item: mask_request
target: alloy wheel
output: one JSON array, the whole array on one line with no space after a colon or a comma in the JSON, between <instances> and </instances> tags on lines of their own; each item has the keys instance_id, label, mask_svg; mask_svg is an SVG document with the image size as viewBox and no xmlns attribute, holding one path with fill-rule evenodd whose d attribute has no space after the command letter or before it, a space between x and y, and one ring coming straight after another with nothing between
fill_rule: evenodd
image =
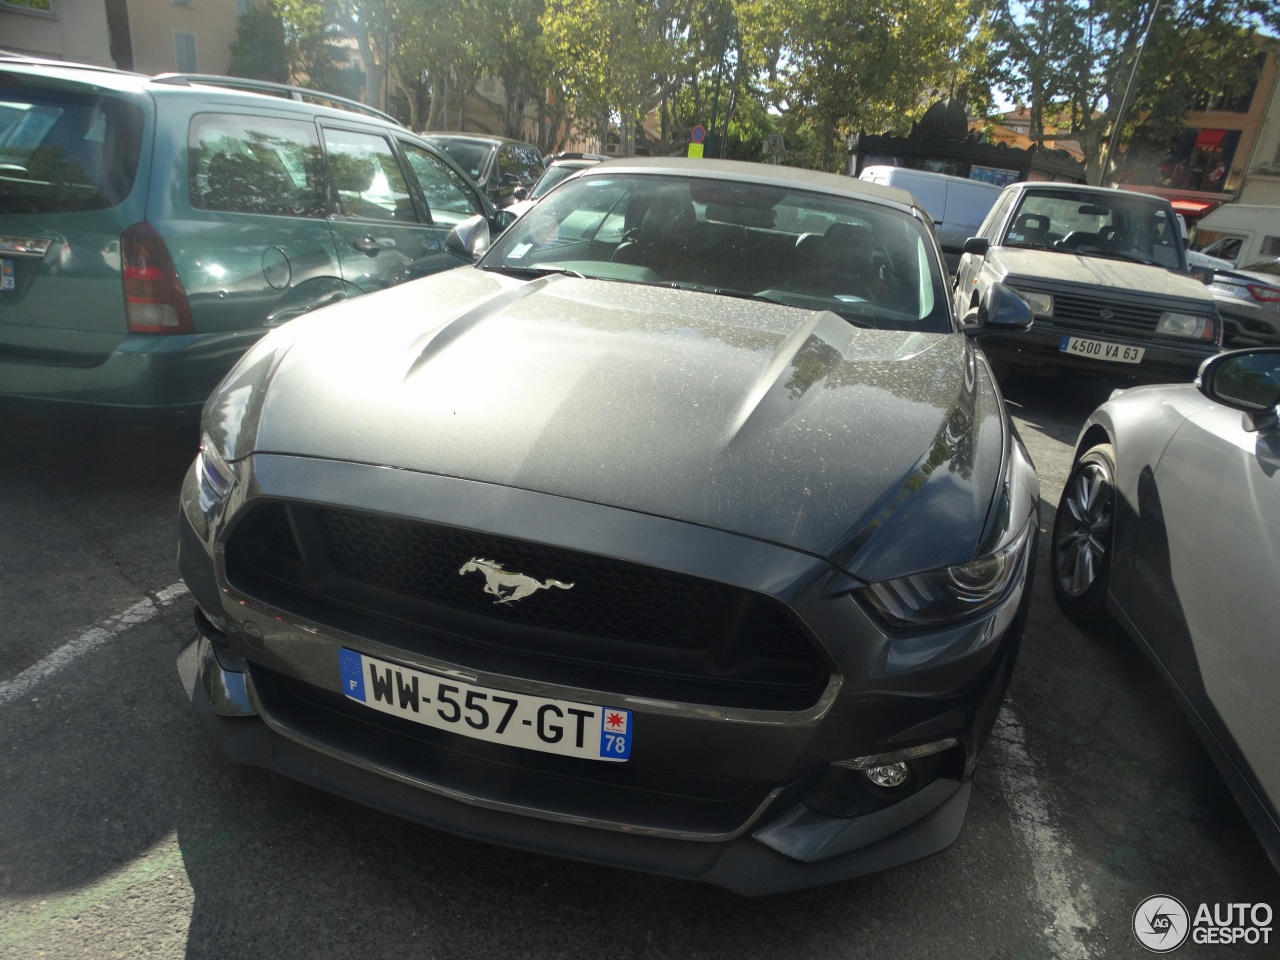
<instances>
[{"instance_id":1,"label":"alloy wheel","mask_svg":"<svg viewBox=\"0 0 1280 960\"><path fill-rule=\"evenodd\" d=\"M1079 463L1070 480L1070 488L1061 506L1068 512L1066 517L1060 516L1055 544L1057 577L1060 588L1070 597L1080 597L1094 585L1103 570L1109 547L1114 505L1112 477L1101 463Z\"/></svg>"}]
</instances>

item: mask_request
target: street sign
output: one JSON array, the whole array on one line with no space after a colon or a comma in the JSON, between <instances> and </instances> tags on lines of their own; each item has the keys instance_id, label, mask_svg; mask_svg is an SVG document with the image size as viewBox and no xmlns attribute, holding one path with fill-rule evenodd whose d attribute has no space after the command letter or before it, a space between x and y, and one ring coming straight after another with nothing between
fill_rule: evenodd
<instances>
[{"instance_id":1,"label":"street sign","mask_svg":"<svg viewBox=\"0 0 1280 960\"><path fill-rule=\"evenodd\" d=\"M687 157L692 158L699 159L703 158L703 144L694 142L688 145Z\"/></svg>"},{"instance_id":2,"label":"street sign","mask_svg":"<svg viewBox=\"0 0 1280 960\"><path fill-rule=\"evenodd\" d=\"M703 144L706 138L706 129L701 125L696 125L692 128L691 135L691 140L693 144Z\"/></svg>"}]
</instances>

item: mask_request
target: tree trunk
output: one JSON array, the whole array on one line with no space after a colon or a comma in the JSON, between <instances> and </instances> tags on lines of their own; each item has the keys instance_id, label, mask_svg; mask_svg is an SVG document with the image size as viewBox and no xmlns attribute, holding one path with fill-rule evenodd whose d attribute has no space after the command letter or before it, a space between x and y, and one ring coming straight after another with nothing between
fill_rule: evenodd
<instances>
[{"instance_id":1,"label":"tree trunk","mask_svg":"<svg viewBox=\"0 0 1280 960\"><path fill-rule=\"evenodd\" d=\"M433 70L430 77L430 105L425 130L438 130L445 129L447 122L448 98L448 90L447 75L442 70Z\"/></svg>"}]
</instances>

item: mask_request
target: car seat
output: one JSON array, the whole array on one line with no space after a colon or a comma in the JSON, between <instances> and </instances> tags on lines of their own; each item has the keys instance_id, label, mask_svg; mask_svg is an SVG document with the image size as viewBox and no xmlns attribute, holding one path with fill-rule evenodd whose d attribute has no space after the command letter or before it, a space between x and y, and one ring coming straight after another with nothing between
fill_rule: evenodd
<instances>
[{"instance_id":1,"label":"car seat","mask_svg":"<svg viewBox=\"0 0 1280 960\"><path fill-rule=\"evenodd\" d=\"M679 279L686 271L691 237L697 222L696 213L691 199L676 193L665 193L657 196L650 202L634 238L625 238L611 258L615 262L646 266L653 270L663 279Z\"/></svg>"},{"instance_id":2,"label":"car seat","mask_svg":"<svg viewBox=\"0 0 1280 960\"><path fill-rule=\"evenodd\" d=\"M1048 246L1048 239L1047 235L1051 224L1049 217L1039 214L1022 214L1016 218L1006 238L1010 242L1021 244L1043 246Z\"/></svg>"}]
</instances>

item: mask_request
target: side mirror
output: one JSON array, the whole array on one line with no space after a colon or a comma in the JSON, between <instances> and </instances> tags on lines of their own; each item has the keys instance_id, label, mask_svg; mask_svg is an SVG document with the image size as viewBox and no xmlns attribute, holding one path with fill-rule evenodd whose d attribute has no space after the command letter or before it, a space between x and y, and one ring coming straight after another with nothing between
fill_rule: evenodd
<instances>
[{"instance_id":1,"label":"side mirror","mask_svg":"<svg viewBox=\"0 0 1280 960\"><path fill-rule=\"evenodd\" d=\"M964 254L974 254L980 256L985 256L989 250L990 242L988 239L981 237L969 237L965 242L962 249Z\"/></svg>"},{"instance_id":2,"label":"side mirror","mask_svg":"<svg viewBox=\"0 0 1280 960\"><path fill-rule=\"evenodd\" d=\"M491 240L490 223L482 216L477 214L462 221L452 228L444 242L445 249L456 256L473 262L479 259L489 248Z\"/></svg>"},{"instance_id":3,"label":"side mirror","mask_svg":"<svg viewBox=\"0 0 1280 960\"><path fill-rule=\"evenodd\" d=\"M965 334L974 338L988 333L1005 333L1029 329L1033 321L1032 308L1016 291L1002 283L997 282L991 284L983 294L976 312L976 324L967 324L964 329Z\"/></svg>"},{"instance_id":4,"label":"side mirror","mask_svg":"<svg viewBox=\"0 0 1280 960\"><path fill-rule=\"evenodd\" d=\"M504 187L517 185L521 182L519 178L516 174L509 172L500 175L499 180L499 186Z\"/></svg>"},{"instance_id":5,"label":"side mirror","mask_svg":"<svg viewBox=\"0 0 1280 960\"><path fill-rule=\"evenodd\" d=\"M1203 267L1189 267L1189 273L1204 285L1208 285L1214 282L1216 272L1209 268Z\"/></svg>"},{"instance_id":6,"label":"side mirror","mask_svg":"<svg viewBox=\"0 0 1280 960\"><path fill-rule=\"evenodd\" d=\"M1277 423L1277 408L1280 404L1280 347L1241 350L1218 354L1208 358L1201 364L1196 381L1199 390L1208 398L1229 407L1243 411L1248 416L1253 429L1260 429Z\"/></svg>"},{"instance_id":7,"label":"side mirror","mask_svg":"<svg viewBox=\"0 0 1280 960\"><path fill-rule=\"evenodd\" d=\"M496 211L493 222L497 232L501 233L511 226L518 217L517 213L509 209L504 208Z\"/></svg>"}]
</instances>

